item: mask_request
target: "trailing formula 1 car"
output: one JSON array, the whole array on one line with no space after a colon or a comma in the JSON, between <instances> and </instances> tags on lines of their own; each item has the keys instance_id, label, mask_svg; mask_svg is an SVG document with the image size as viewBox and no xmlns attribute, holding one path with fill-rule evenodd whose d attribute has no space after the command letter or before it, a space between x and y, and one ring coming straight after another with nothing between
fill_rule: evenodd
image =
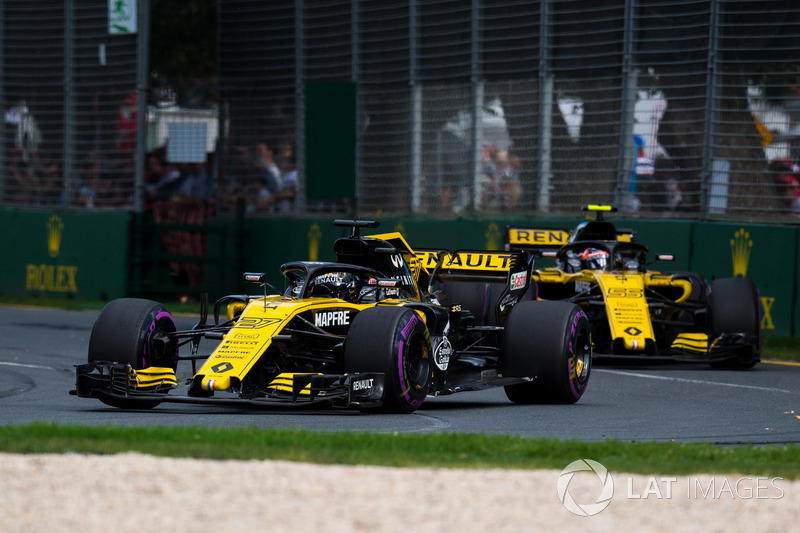
<instances>
[{"instance_id":1,"label":"trailing formula 1 car","mask_svg":"<svg viewBox=\"0 0 800 533\"><path fill-rule=\"evenodd\" d=\"M334 241L335 262L296 261L281 265L286 289L271 287L263 273L245 273L243 278L264 288L259 295L228 295L217 300L211 313L207 297L202 298L199 322L189 330L178 330L172 315L159 302L129 298L110 301L97 317L88 345L88 363L77 366L75 396L93 398L119 408L152 408L163 402L206 403L235 406L296 407L319 405L411 413L429 396L502 386L512 403L576 403L584 394L591 374L592 354L589 321L581 307L567 302L536 302L528 252L413 250L399 232L363 237L360 230L379 226L373 221L338 220L334 225L350 228L349 236ZM192 364L191 376L179 387L176 369L184 361ZM218 341L209 355L199 354L202 339ZM488 282L499 290L484 294Z\"/></svg>"},{"instance_id":2,"label":"trailing formula 1 car","mask_svg":"<svg viewBox=\"0 0 800 533\"><path fill-rule=\"evenodd\" d=\"M554 257L555 267L533 269L532 275L538 289L538 300L571 302L581 306L591 323L595 355L708 362L719 368L750 368L760 361L761 340L759 295L755 284L747 278L715 279L709 283L698 273L649 271L648 248L637 242L635 232L618 228L602 215L617 210L609 206L588 206L583 209L596 213L595 219L582 221L574 230L507 227L505 234L506 249L512 251L530 250L535 257ZM656 255L656 261L672 261L673 255Z\"/></svg>"}]
</instances>

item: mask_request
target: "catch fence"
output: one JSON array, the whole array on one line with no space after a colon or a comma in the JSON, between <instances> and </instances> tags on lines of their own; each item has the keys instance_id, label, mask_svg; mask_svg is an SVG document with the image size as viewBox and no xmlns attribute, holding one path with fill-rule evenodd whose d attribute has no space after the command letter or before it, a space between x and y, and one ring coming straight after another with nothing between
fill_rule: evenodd
<instances>
[{"instance_id":1,"label":"catch fence","mask_svg":"<svg viewBox=\"0 0 800 533\"><path fill-rule=\"evenodd\" d=\"M147 211L153 204L172 203L174 208L226 214L242 209L246 216L524 216L572 215L586 203L613 203L629 216L785 223L800 222L800 173L797 169L800 133L800 4L791 0L540 0L349 0L228 0L195 2L78 0L57 7L43 0L0 0L0 103L5 114L0 129L0 206ZM195 34L217 47L216 79L157 78L148 69L152 55L188 53L197 46L163 49L151 19L176 15L188 5L216 9L216 35ZM138 5L136 33L111 27L108 16L116 7Z\"/></svg>"}]
</instances>

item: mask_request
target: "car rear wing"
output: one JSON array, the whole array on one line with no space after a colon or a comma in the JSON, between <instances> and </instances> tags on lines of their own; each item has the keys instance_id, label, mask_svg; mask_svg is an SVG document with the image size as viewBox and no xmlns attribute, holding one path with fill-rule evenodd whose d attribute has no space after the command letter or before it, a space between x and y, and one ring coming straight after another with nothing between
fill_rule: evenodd
<instances>
[{"instance_id":1,"label":"car rear wing","mask_svg":"<svg viewBox=\"0 0 800 533\"><path fill-rule=\"evenodd\" d=\"M551 255L565 245L578 240L615 240L619 242L635 242L636 234L632 229L618 228L607 222L590 221L584 226L579 228L576 232L572 233L562 229L506 226L504 236L505 249L509 251L525 251L532 252L538 256L546 256ZM593 226L603 224L607 234L597 233L592 233Z\"/></svg>"},{"instance_id":2,"label":"car rear wing","mask_svg":"<svg viewBox=\"0 0 800 533\"><path fill-rule=\"evenodd\" d=\"M518 251L456 250L452 252L447 250L435 249L416 249L415 253L418 261L430 272L432 278L441 281L473 281L496 282L509 280L511 276L525 274L529 268L528 261L529 254Z\"/></svg>"},{"instance_id":3,"label":"car rear wing","mask_svg":"<svg viewBox=\"0 0 800 533\"><path fill-rule=\"evenodd\" d=\"M550 228L541 228L510 226L506 226L504 234L504 239L505 249L510 252L519 251L539 252L552 251L556 251L569 242L570 233L564 229Z\"/></svg>"}]
</instances>

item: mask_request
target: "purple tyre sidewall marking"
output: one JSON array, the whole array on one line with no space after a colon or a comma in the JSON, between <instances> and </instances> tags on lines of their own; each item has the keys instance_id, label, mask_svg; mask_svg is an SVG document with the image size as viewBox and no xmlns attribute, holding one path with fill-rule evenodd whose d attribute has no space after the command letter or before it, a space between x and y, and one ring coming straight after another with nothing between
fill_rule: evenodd
<instances>
[{"instance_id":1,"label":"purple tyre sidewall marking","mask_svg":"<svg viewBox=\"0 0 800 533\"><path fill-rule=\"evenodd\" d=\"M154 318L149 327L145 336L142 357L142 368L147 368L147 340L150 334L154 332L158 323L164 319L168 319L172 326L172 331L176 331L177 327L173 317L168 311L160 311Z\"/></svg>"},{"instance_id":2,"label":"purple tyre sidewall marking","mask_svg":"<svg viewBox=\"0 0 800 533\"><path fill-rule=\"evenodd\" d=\"M412 386L406 379L404 365L404 352L412 330L421 319L415 313L411 317L408 322L403 328L400 333L400 339L398 345L398 355L397 359L398 371L398 376L402 390L402 396L409 404L415 404L419 401L413 399L409 393Z\"/></svg>"},{"instance_id":3,"label":"purple tyre sidewall marking","mask_svg":"<svg viewBox=\"0 0 800 533\"><path fill-rule=\"evenodd\" d=\"M578 399L582 396L582 392L579 392L576 387L576 382L578 381L578 377L575 372L576 370L573 363L579 338L577 334L578 329L578 325L581 319L587 315L581 309L573 318L570 330L570 338L568 343L570 354L570 356L567 361L567 367L571 392L574 398ZM588 376L586 380L583 384L583 390L585 391L589 379Z\"/></svg>"},{"instance_id":4,"label":"purple tyre sidewall marking","mask_svg":"<svg viewBox=\"0 0 800 533\"><path fill-rule=\"evenodd\" d=\"M410 387L406 387L406 381L405 374L403 366L403 359L402 355L405 348L405 343L402 339L399 343L399 353L397 361L398 367L398 375L403 393L403 397L405 400L410 402L411 398L409 393Z\"/></svg>"}]
</instances>

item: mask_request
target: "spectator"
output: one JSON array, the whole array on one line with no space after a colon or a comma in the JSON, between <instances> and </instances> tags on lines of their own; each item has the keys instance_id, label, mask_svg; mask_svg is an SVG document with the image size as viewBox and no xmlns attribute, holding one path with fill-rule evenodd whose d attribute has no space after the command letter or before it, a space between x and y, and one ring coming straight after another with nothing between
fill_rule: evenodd
<instances>
[{"instance_id":1,"label":"spectator","mask_svg":"<svg viewBox=\"0 0 800 533\"><path fill-rule=\"evenodd\" d=\"M39 192L40 202L44 205L59 205L63 203L63 182L61 170L61 166L56 162L50 161L45 161L41 166L42 187Z\"/></svg>"},{"instance_id":2,"label":"spectator","mask_svg":"<svg viewBox=\"0 0 800 533\"><path fill-rule=\"evenodd\" d=\"M9 169L9 174L10 178L7 182L7 194L17 203L23 205L34 205L36 202L38 191L41 186L41 180L36 168L34 155L15 148L10 160Z\"/></svg>"},{"instance_id":3,"label":"spectator","mask_svg":"<svg viewBox=\"0 0 800 533\"><path fill-rule=\"evenodd\" d=\"M265 187L270 194L274 194L279 186L280 179L282 174L280 169L274 161L274 153L267 143L262 141L257 143L255 151L254 164L256 170L262 183L262 187Z\"/></svg>"},{"instance_id":4,"label":"spectator","mask_svg":"<svg viewBox=\"0 0 800 533\"><path fill-rule=\"evenodd\" d=\"M678 210L682 202L682 196L681 187L675 172L675 166L669 158L666 157L662 158L656 158L655 167L656 176L664 186L666 191L666 199L669 211L674 212Z\"/></svg>"},{"instance_id":5,"label":"spectator","mask_svg":"<svg viewBox=\"0 0 800 533\"><path fill-rule=\"evenodd\" d=\"M481 207L485 209L491 208L495 205L497 190L496 191L495 177L497 170L495 160L497 149L496 145L483 143L482 151L481 190Z\"/></svg>"},{"instance_id":6,"label":"spectator","mask_svg":"<svg viewBox=\"0 0 800 533\"><path fill-rule=\"evenodd\" d=\"M147 159L145 173L145 179L146 201L148 205L153 201L151 192L159 182L163 176L164 170L162 158L160 154L156 152L147 153Z\"/></svg>"},{"instance_id":7,"label":"spectator","mask_svg":"<svg viewBox=\"0 0 800 533\"><path fill-rule=\"evenodd\" d=\"M264 208L275 213L290 213L293 211L297 188L297 177L296 162L294 153L290 153L288 157L289 170L281 177L280 185L273 195L263 200L260 205Z\"/></svg>"},{"instance_id":8,"label":"spectator","mask_svg":"<svg viewBox=\"0 0 800 533\"><path fill-rule=\"evenodd\" d=\"M645 142L638 134L634 139L637 149L633 178L628 191L632 193L631 206L631 210L636 213L642 207L646 208L653 204L653 200L650 193L655 189L654 183L655 177L655 165L653 160L646 155L645 146Z\"/></svg>"},{"instance_id":9,"label":"spectator","mask_svg":"<svg viewBox=\"0 0 800 533\"><path fill-rule=\"evenodd\" d=\"M76 198L69 198L69 202L79 206L90 208L95 206L96 187L98 179L99 169L100 165L99 160L99 151L95 149L85 156L81 162L80 170L81 180L80 187Z\"/></svg>"},{"instance_id":10,"label":"spectator","mask_svg":"<svg viewBox=\"0 0 800 533\"><path fill-rule=\"evenodd\" d=\"M84 185L79 188L77 203L80 205L89 208L95 207L95 192L93 188L88 185Z\"/></svg>"},{"instance_id":11,"label":"spectator","mask_svg":"<svg viewBox=\"0 0 800 533\"><path fill-rule=\"evenodd\" d=\"M288 213L293 211L297 188L297 174L295 156L291 154L288 161L289 165L289 169L281 178L280 186L275 194L277 202L276 212L284 213Z\"/></svg>"},{"instance_id":12,"label":"spectator","mask_svg":"<svg viewBox=\"0 0 800 533\"><path fill-rule=\"evenodd\" d=\"M772 181L784 212L796 216L800 216L800 167L788 158L771 161L768 166L768 170L772 177Z\"/></svg>"},{"instance_id":13,"label":"spectator","mask_svg":"<svg viewBox=\"0 0 800 533\"><path fill-rule=\"evenodd\" d=\"M139 95L138 91L131 91L126 96L119 108L115 124L117 132L116 146L131 157L135 154L136 142L136 135Z\"/></svg>"},{"instance_id":14,"label":"spectator","mask_svg":"<svg viewBox=\"0 0 800 533\"><path fill-rule=\"evenodd\" d=\"M183 179L177 192L181 199L198 204L206 204L213 198L213 186L205 165L201 163L188 163L181 166L181 172Z\"/></svg>"},{"instance_id":15,"label":"spectator","mask_svg":"<svg viewBox=\"0 0 800 533\"><path fill-rule=\"evenodd\" d=\"M642 207L653 212L674 212L679 206L682 200L682 195L679 184L675 176L674 167L671 160L667 157L657 157L652 166L652 173L648 179L637 179L641 195Z\"/></svg>"},{"instance_id":16,"label":"spectator","mask_svg":"<svg viewBox=\"0 0 800 533\"><path fill-rule=\"evenodd\" d=\"M134 159L122 149L116 149L99 154L95 161L97 166L93 169L94 175L92 186L95 194L94 205L102 207L118 207L132 205L133 201L132 192L134 188L135 177Z\"/></svg>"},{"instance_id":17,"label":"spectator","mask_svg":"<svg viewBox=\"0 0 800 533\"><path fill-rule=\"evenodd\" d=\"M161 164L160 171L160 177L156 183L149 185L148 189L149 195L155 203L162 203L171 200L173 196L181 187L182 181L185 176L181 176L181 173L177 166L166 161Z\"/></svg>"},{"instance_id":18,"label":"spectator","mask_svg":"<svg viewBox=\"0 0 800 533\"><path fill-rule=\"evenodd\" d=\"M222 190L220 195L221 209L228 212L236 212L241 209L246 212L251 210L248 203L253 195L257 193L248 189L251 180L250 173L253 159L253 155L249 146L245 145L237 146L230 162L230 173L226 175L224 179L220 184Z\"/></svg>"},{"instance_id":19,"label":"spectator","mask_svg":"<svg viewBox=\"0 0 800 533\"><path fill-rule=\"evenodd\" d=\"M440 196L441 208L457 214L463 213L470 204L469 195L468 177L472 175L470 153L465 134L462 127L458 124L453 122L448 122L442 129L439 134L437 150L439 157L437 173L441 180L439 184L441 188Z\"/></svg>"},{"instance_id":20,"label":"spectator","mask_svg":"<svg viewBox=\"0 0 800 533\"><path fill-rule=\"evenodd\" d=\"M496 172L495 177L495 182L499 195L501 209L506 212L512 211L518 206L522 193L519 177L520 163L519 157L515 154L509 154L502 150L497 152L495 159Z\"/></svg>"}]
</instances>

